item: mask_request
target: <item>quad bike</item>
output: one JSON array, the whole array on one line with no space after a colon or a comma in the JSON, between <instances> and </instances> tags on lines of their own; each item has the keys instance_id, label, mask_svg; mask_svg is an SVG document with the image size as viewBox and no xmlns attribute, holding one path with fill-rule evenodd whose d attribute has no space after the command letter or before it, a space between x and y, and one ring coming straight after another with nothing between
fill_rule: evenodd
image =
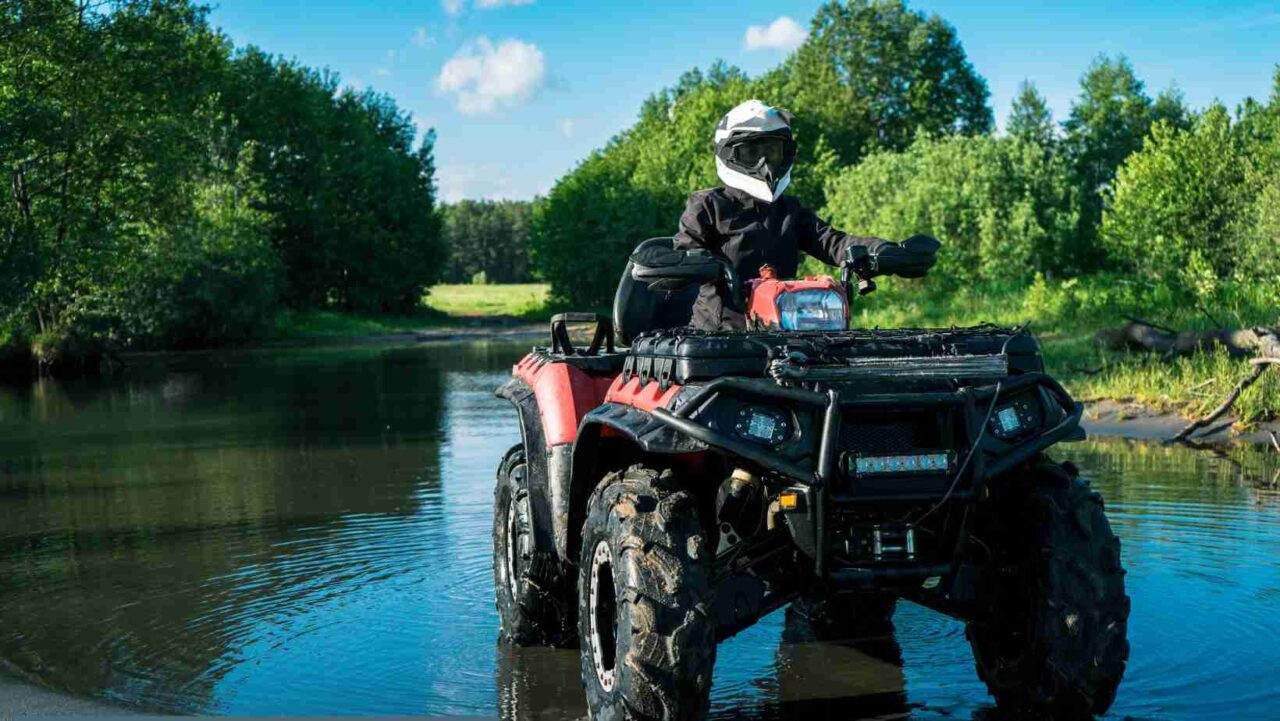
<instances>
[{"instance_id":1,"label":"quad bike","mask_svg":"<svg viewBox=\"0 0 1280 721\"><path fill-rule=\"evenodd\" d=\"M524 356L497 394L516 408L523 442L506 453L498 469L493 530L495 586L503 638L518 645L578 646L589 711L594 719L699 719L706 711L717 644L783 606L817 638L851 637L890 629L896 601L906 599L965 622L979 675L1001 708L1056 718L1089 717L1110 707L1126 666L1128 605L1119 548L1098 496L1069 463L1054 463L1045 452L1056 443L1083 439L1081 408L1044 369L1037 341L1023 328L849 330L850 304L883 274L920 275L936 258L937 241L920 235L887 254L849 253L840 279L778 280L767 267L747 285L707 251L675 251L670 237L647 240L632 254L617 291L613 321L593 314L563 314L552 319L551 345ZM721 282L749 319L749 330L708 332L687 328L699 284ZM567 324L595 323L589 346L574 346Z\"/></svg>"}]
</instances>

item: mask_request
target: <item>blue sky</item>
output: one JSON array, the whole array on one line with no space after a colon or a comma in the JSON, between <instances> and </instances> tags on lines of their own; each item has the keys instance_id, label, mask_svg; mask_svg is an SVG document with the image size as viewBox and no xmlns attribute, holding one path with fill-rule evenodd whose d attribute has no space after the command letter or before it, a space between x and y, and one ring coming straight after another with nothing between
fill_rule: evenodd
<instances>
[{"instance_id":1,"label":"blue sky","mask_svg":"<svg viewBox=\"0 0 1280 721\"><path fill-rule=\"evenodd\" d=\"M643 99L690 68L723 59L755 75L781 62L820 4L818 0L726 2L547 0L213 0L212 21L236 41L337 71L347 84L389 92L423 127L437 128L438 180L444 200L487 197L528 198L547 191L560 175L633 121ZM1035 82L1060 120L1067 114L1082 72L1098 53L1127 54L1152 94L1175 82L1193 106L1201 107L1218 98L1232 107L1246 96L1268 97L1274 65L1280 62L1280 4L1274 2L1110 0L1040 3L995 1L917 0L910 7L940 14L956 27L971 61L991 86L993 110L1002 121L1018 85L1025 77Z\"/></svg>"}]
</instances>

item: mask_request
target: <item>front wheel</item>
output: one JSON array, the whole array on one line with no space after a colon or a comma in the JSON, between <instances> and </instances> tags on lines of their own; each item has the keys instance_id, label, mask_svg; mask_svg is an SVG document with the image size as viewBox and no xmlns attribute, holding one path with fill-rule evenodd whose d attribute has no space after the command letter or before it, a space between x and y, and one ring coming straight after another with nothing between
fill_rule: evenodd
<instances>
[{"instance_id":1,"label":"front wheel","mask_svg":"<svg viewBox=\"0 0 1280 721\"><path fill-rule=\"evenodd\" d=\"M1119 539L1115 536L1104 512L1101 497L1073 473L1046 460L1037 465L1029 478L1015 479L1028 490L1005 490L1014 498L980 517L974 534L989 545L996 543L996 552L1015 572L997 587L985 613L968 623L967 634L974 652L978 673L1001 707L1047 714L1053 718L1085 718L1107 711L1114 699L1128 659L1127 622L1131 605L1125 589Z\"/></svg>"},{"instance_id":2,"label":"front wheel","mask_svg":"<svg viewBox=\"0 0 1280 721\"><path fill-rule=\"evenodd\" d=\"M701 528L693 495L675 487L672 474L638 466L606 476L591 496L583 529L579 569L579 623L581 670L592 720L636 720L690 721L703 718L707 710L715 655L715 633L710 611L711 582L707 567L709 547Z\"/></svg>"}]
</instances>

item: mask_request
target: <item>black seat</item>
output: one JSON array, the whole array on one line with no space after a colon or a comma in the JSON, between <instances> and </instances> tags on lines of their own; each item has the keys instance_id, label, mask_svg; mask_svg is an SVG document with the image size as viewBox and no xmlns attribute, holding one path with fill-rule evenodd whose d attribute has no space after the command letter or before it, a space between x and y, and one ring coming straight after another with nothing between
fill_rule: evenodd
<instances>
[{"instance_id":1,"label":"black seat","mask_svg":"<svg viewBox=\"0 0 1280 721\"><path fill-rule=\"evenodd\" d=\"M628 345L639 335L647 331L688 326L692 317L692 309L700 288L695 284L678 291L650 291L648 282L636 279L632 277L633 263L628 261L621 277L614 301L614 324L620 345ZM651 238L638 245L635 252L652 247L674 248L672 237Z\"/></svg>"}]
</instances>

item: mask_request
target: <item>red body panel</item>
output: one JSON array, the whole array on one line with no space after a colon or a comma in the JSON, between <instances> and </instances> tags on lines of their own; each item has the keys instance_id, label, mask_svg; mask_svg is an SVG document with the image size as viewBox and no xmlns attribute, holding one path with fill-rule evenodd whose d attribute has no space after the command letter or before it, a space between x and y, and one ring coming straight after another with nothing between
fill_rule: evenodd
<instances>
[{"instance_id":1,"label":"red body panel","mask_svg":"<svg viewBox=\"0 0 1280 721\"><path fill-rule=\"evenodd\" d=\"M541 414L545 439L548 447L574 442L578 427L583 416L603 403L615 376L594 376L565 363L550 362L531 353L513 367L513 375L528 384L533 391Z\"/></svg>"},{"instance_id":2,"label":"red body panel","mask_svg":"<svg viewBox=\"0 0 1280 721\"><path fill-rule=\"evenodd\" d=\"M778 300L783 293L805 290L832 290L843 295L843 288L839 282L828 276L807 277L802 280L777 281L772 272L765 273L763 268L761 278L751 281L751 295L748 308L748 319L754 322L759 327L776 328L781 326ZM846 322L849 316L847 304L845 310Z\"/></svg>"},{"instance_id":3,"label":"red body panel","mask_svg":"<svg viewBox=\"0 0 1280 721\"><path fill-rule=\"evenodd\" d=\"M680 391L682 386L671 384L663 391L660 383L653 381L646 383L642 386L639 377L634 377L624 383L620 375L613 383L603 401L629 406L649 412L659 407L666 408Z\"/></svg>"}]
</instances>

